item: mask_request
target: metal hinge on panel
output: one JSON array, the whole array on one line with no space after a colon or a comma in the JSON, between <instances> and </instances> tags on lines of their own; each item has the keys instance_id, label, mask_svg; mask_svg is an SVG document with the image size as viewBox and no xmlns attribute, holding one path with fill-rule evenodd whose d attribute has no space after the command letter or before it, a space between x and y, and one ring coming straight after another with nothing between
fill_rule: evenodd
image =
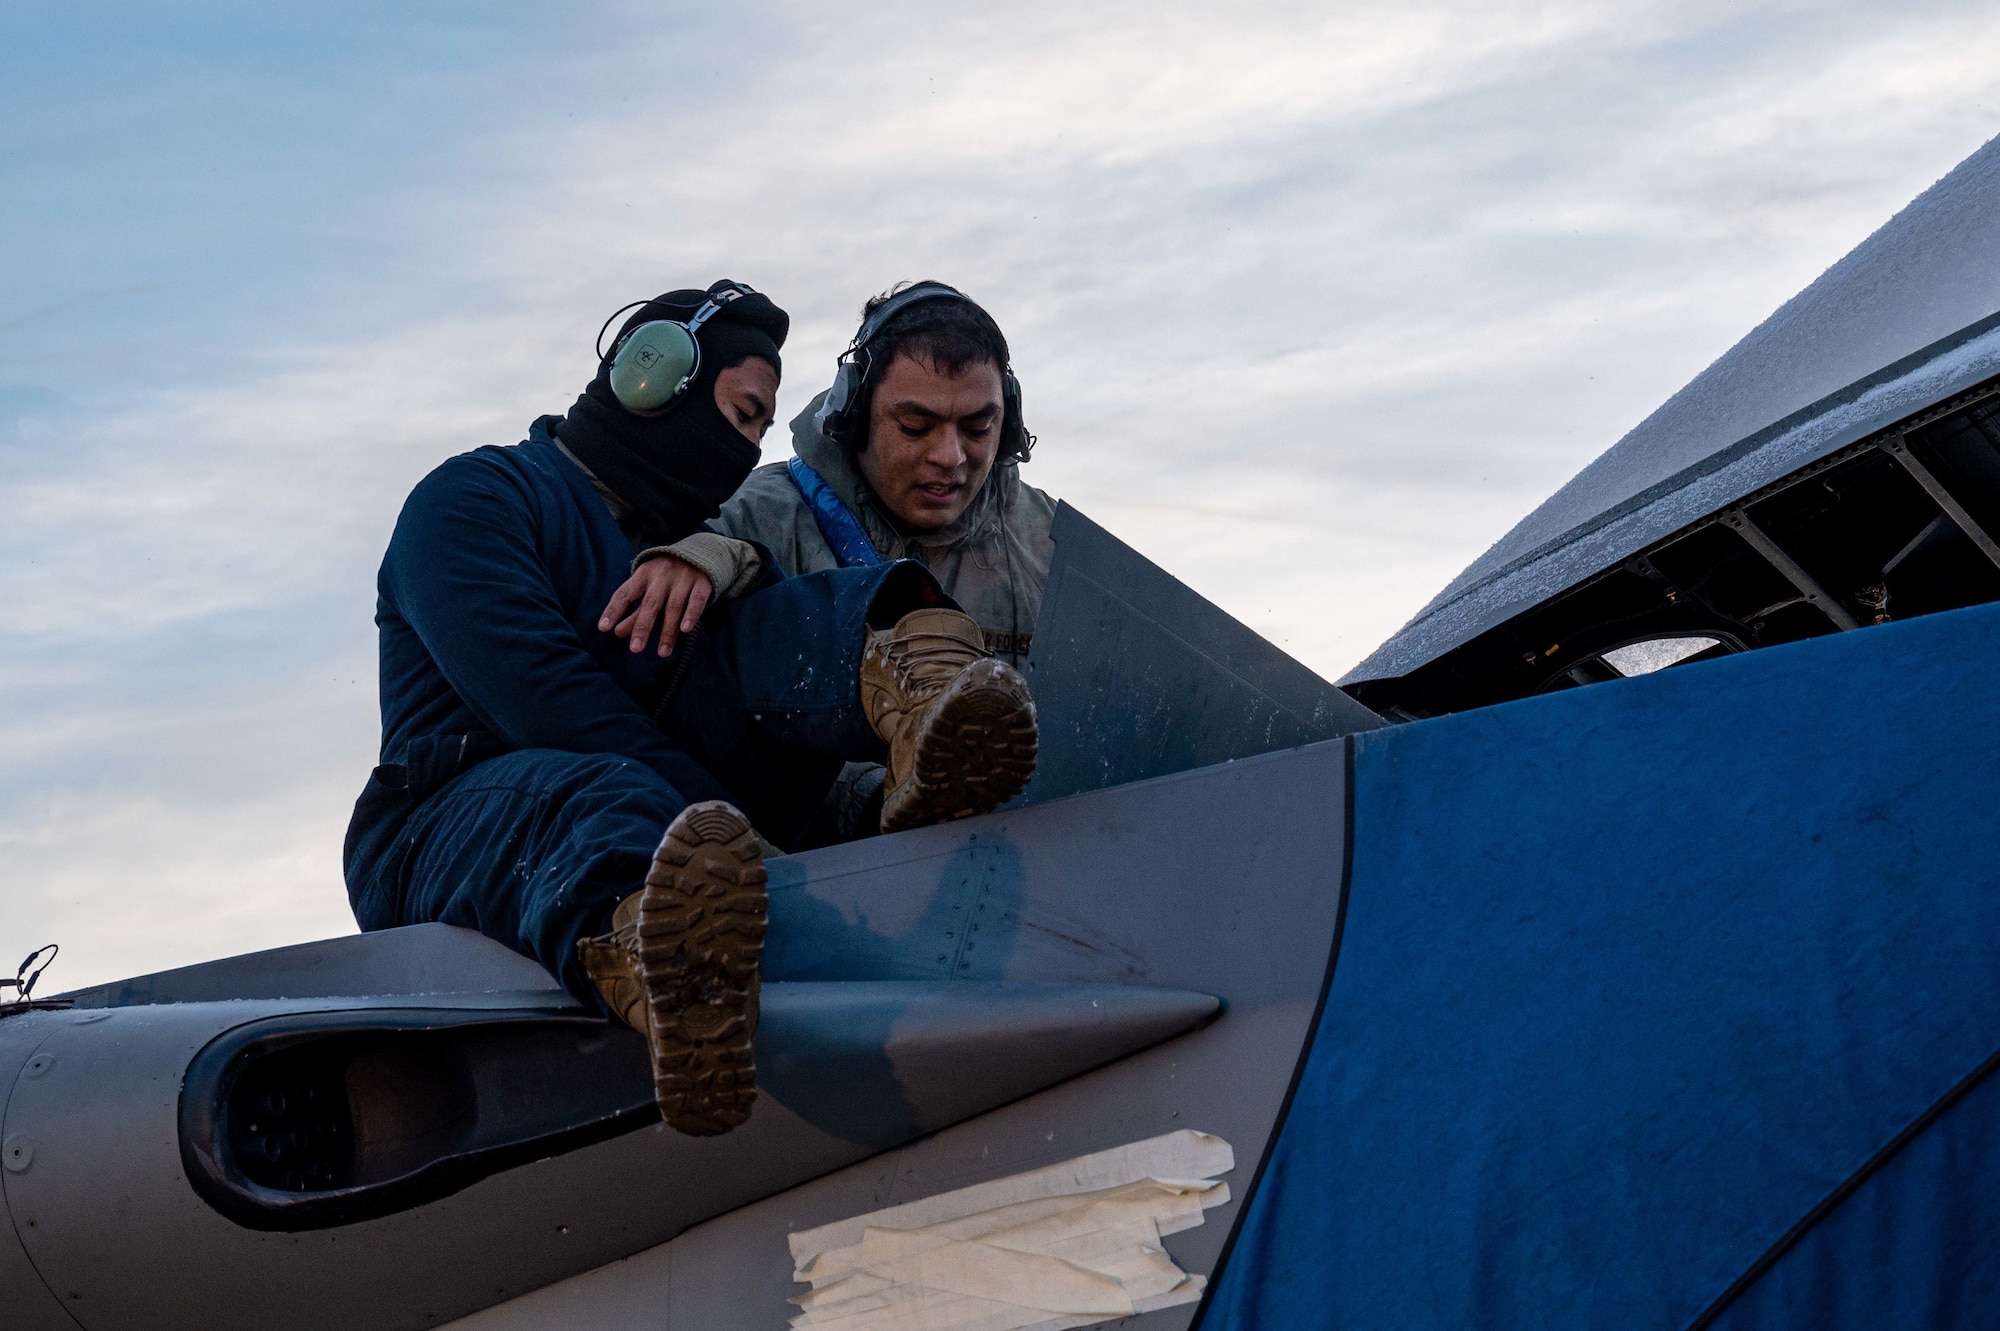
<instances>
[{"instance_id":1,"label":"metal hinge on panel","mask_svg":"<svg viewBox=\"0 0 2000 1331\"><path fill-rule=\"evenodd\" d=\"M1924 463L1910 452L1906 435L1897 432L1879 446L1898 462L1905 470L1996 566L2000 566L2000 544L1982 527Z\"/></svg>"},{"instance_id":2,"label":"metal hinge on panel","mask_svg":"<svg viewBox=\"0 0 2000 1331\"><path fill-rule=\"evenodd\" d=\"M1739 534L1803 595L1807 601L1820 610L1842 631L1859 627L1858 621L1839 600L1830 593L1756 524L1742 508L1732 508L1719 515L1721 522Z\"/></svg>"}]
</instances>

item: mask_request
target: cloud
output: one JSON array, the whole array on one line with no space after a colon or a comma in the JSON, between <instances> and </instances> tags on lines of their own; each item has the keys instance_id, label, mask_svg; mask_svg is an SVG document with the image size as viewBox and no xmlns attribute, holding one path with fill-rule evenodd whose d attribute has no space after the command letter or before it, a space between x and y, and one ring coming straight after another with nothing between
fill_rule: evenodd
<instances>
[{"instance_id":1,"label":"cloud","mask_svg":"<svg viewBox=\"0 0 2000 1331\"><path fill-rule=\"evenodd\" d=\"M374 757L372 574L404 493L437 460L483 443L509 442L576 393L598 321L623 300L725 273L769 290L795 315L781 409L793 413L822 385L866 295L902 278L941 276L985 299L1010 333L1040 448L1028 472L1329 677L1362 656L1522 514L1995 128L2000 19L1967 5L1577 3L1258 5L1083 3L964 12L897 2L854 10L770 2L713 11L599 4L554 20L495 8L423 24L387 16L325 41L314 19L234 18L229 42L149 30L105 67L10 105L11 134L61 143L24 159L55 203L0 215L20 304L1 313L0 414L0 883L0 947L63 941L62 984L84 983L348 928L337 857L346 812ZM207 91L151 68L146 42L201 50ZM31 67L80 70L72 52L27 49ZM142 113L160 156L123 130Z\"/></svg>"}]
</instances>

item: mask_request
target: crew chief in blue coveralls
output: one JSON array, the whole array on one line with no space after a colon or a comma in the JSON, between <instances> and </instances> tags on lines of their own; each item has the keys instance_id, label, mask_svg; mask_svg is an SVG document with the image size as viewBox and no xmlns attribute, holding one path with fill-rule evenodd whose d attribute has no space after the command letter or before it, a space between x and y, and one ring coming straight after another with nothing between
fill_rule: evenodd
<instances>
[{"instance_id":1,"label":"crew chief in blue coveralls","mask_svg":"<svg viewBox=\"0 0 2000 1331\"><path fill-rule=\"evenodd\" d=\"M634 551L675 541L702 527L754 466L773 411L788 316L761 293L734 300L701 327L702 367L673 412L650 420L627 411L612 394L604 366L565 415L538 418L520 444L483 447L444 462L413 490L399 518L379 573L381 760L357 801L343 858L352 908L364 930L437 920L478 930L539 961L587 1004L600 998L578 963L577 940L606 931L614 905L641 883L663 830L690 801L729 800L769 839L783 846L811 815L846 759L881 761L885 746L860 712L855 683L865 634L922 605L950 605L915 563L851 569L778 582L764 560L759 594L715 602L698 632L665 661L597 628L600 611L630 572ZM626 324L692 315L705 293L683 289L651 301Z\"/></svg>"}]
</instances>

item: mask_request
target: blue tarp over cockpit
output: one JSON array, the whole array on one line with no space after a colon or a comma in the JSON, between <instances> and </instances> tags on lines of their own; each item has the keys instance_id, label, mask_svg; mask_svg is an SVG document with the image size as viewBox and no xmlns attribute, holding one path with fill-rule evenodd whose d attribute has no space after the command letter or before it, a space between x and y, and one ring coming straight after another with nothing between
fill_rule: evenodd
<instances>
[{"instance_id":1,"label":"blue tarp over cockpit","mask_svg":"<svg viewBox=\"0 0 2000 1331\"><path fill-rule=\"evenodd\" d=\"M1343 930L1322 1015L1288 1115L1212 1291L1204 1331L1262 1328L1925 1327L2000 1325L2000 1079L1983 1076L2000 1045L2000 690L2000 605L1883 626L1353 737L1352 861Z\"/></svg>"}]
</instances>

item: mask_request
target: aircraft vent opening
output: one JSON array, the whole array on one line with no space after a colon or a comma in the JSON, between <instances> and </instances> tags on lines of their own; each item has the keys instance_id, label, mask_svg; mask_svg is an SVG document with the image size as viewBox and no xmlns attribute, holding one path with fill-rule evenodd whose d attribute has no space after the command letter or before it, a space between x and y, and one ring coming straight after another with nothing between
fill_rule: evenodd
<instances>
[{"instance_id":1,"label":"aircraft vent opening","mask_svg":"<svg viewBox=\"0 0 2000 1331\"><path fill-rule=\"evenodd\" d=\"M476 1133L478 1094L464 1041L453 1032L370 1033L321 1039L249 1063L228 1094L222 1120L226 1151L245 1179L262 1188L293 1194L322 1193L399 1179L437 1160L461 1154Z\"/></svg>"},{"instance_id":2,"label":"aircraft vent opening","mask_svg":"<svg viewBox=\"0 0 2000 1331\"><path fill-rule=\"evenodd\" d=\"M216 1210L250 1229L301 1230L351 1223L434 1201L505 1168L590 1144L658 1121L644 1041L628 1031L576 1014L374 1010L302 1013L250 1023L222 1035L195 1056L184 1079L180 1108L181 1153L191 1185Z\"/></svg>"},{"instance_id":3,"label":"aircraft vent opening","mask_svg":"<svg viewBox=\"0 0 2000 1331\"><path fill-rule=\"evenodd\" d=\"M1627 560L1513 618L1403 677L1359 682L1348 689L1363 704L1397 719L1417 719L1704 661L1714 657L2000 599L2000 380L1991 381L1826 457L1704 517Z\"/></svg>"}]
</instances>

